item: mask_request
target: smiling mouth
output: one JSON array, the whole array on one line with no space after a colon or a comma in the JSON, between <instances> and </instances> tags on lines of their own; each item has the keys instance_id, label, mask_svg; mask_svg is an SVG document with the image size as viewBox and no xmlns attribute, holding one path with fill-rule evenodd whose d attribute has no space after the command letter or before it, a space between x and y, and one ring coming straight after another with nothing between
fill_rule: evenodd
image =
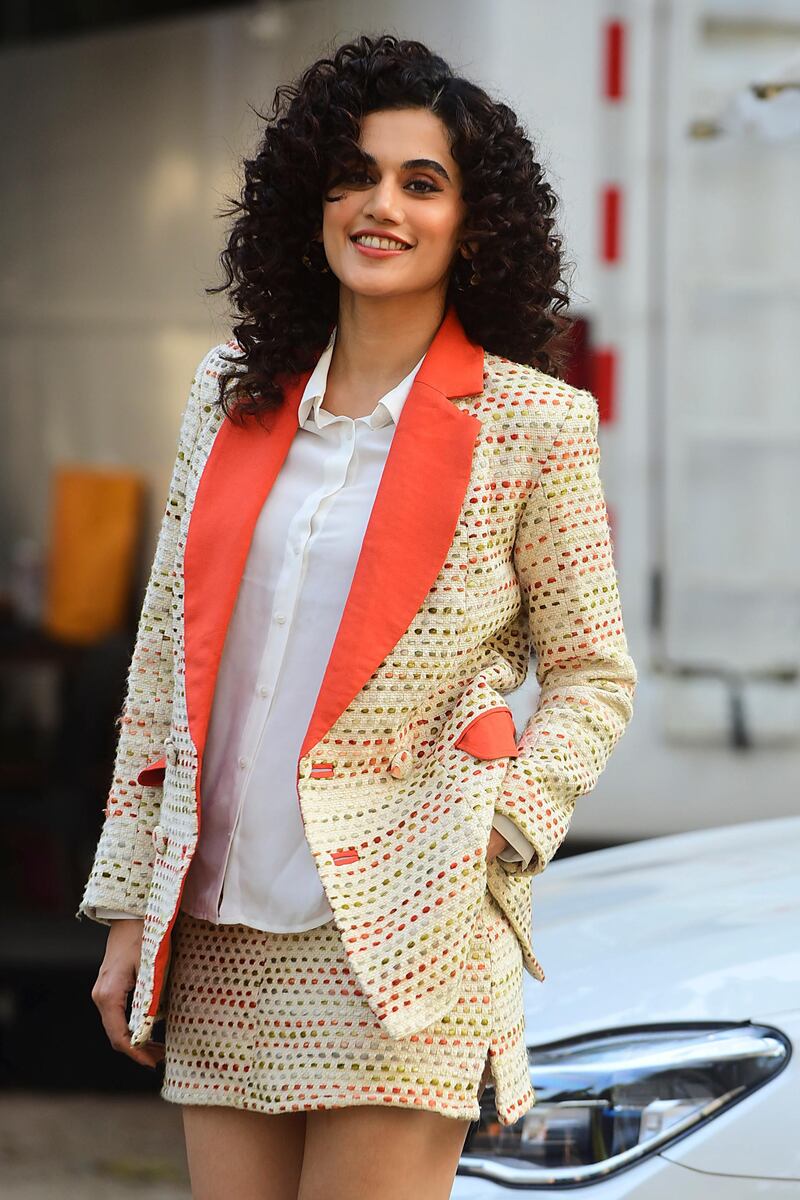
<instances>
[{"instance_id":1,"label":"smiling mouth","mask_svg":"<svg viewBox=\"0 0 800 1200\"><path fill-rule=\"evenodd\" d=\"M387 250L408 250L413 247L390 237L380 237L372 235L357 235L351 237L351 241L355 244L369 248Z\"/></svg>"}]
</instances>

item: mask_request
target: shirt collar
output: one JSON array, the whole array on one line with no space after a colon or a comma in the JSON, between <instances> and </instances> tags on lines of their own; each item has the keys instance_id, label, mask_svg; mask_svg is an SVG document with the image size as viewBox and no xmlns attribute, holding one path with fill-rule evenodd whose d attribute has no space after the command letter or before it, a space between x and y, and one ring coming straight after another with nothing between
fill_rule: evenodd
<instances>
[{"instance_id":1,"label":"shirt collar","mask_svg":"<svg viewBox=\"0 0 800 1200\"><path fill-rule=\"evenodd\" d=\"M315 426L319 428L340 418L321 408L336 336L336 327L334 327L327 345L320 356L306 384L298 409L298 423L300 427ZM378 401L373 412L364 418L371 428L380 428L393 422L396 426L416 375L425 358L425 354L401 381Z\"/></svg>"}]
</instances>

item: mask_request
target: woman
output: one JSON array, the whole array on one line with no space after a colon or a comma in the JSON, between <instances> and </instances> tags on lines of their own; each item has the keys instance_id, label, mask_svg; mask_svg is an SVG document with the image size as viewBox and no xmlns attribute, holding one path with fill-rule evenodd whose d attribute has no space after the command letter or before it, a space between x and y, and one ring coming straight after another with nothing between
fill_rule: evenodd
<instances>
[{"instance_id":1,"label":"woman","mask_svg":"<svg viewBox=\"0 0 800 1200\"><path fill-rule=\"evenodd\" d=\"M92 994L113 1046L145 1065L166 1061L162 1097L182 1105L193 1196L203 1198L446 1198L481 1089L491 1074L501 1121L515 1121L534 1104L523 1037L522 970L545 978L530 944L530 880L544 869L565 835L576 797L590 791L630 718L637 673L627 651L600 480L596 401L559 380L566 299L552 192L514 115L416 41L360 37L277 91L261 147L251 161L224 260L242 318L234 340L208 352L193 383L133 658L106 821L79 914L111 924L106 955ZM531 648L536 651L540 703L518 740L504 693L524 682ZM150 1036L158 1017L166 1016L165 1047ZM124 999L136 984L128 1022Z\"/></svg>"}]
</instances>

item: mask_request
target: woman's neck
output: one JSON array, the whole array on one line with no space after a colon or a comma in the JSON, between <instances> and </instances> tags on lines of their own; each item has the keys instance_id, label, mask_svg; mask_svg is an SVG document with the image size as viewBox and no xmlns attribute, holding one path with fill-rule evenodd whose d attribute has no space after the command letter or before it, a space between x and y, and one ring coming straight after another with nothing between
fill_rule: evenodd
<instances>
[{"instance_id":1,"label":"woman's neck","mask_svg":"<svg viewBox=\"0 0 800 1200\"><path fill-rule=\"evenodd\" d=\"M328 376L328 386L336 393L346 393L358 408L373 403L403 379L425 353L436 333L445 312L444 298L441 292L430 292L411 296L367 297L356 295L342 288L334 349Z\"/></svg>"}]
</instances>

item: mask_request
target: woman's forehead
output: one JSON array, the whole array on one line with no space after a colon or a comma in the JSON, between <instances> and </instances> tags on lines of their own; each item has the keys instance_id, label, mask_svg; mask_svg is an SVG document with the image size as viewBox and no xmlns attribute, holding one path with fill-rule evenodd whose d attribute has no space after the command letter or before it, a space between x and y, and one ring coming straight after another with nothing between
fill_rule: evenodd
<instances>
[{"instance_id":1,"label":"woman's forehead","mask_svg":"<svg viewBox=\"0 0 800 1200\"><path fill-rule=\"evenodd\" d=\"M424 157L436 157L441 161L452 162L448 132L444 124L438 116L426 109L381 110L369 113L362 118L359 141L360 147L371 154L377 161L402 160Z\"/></svg>"}]
</instances>

